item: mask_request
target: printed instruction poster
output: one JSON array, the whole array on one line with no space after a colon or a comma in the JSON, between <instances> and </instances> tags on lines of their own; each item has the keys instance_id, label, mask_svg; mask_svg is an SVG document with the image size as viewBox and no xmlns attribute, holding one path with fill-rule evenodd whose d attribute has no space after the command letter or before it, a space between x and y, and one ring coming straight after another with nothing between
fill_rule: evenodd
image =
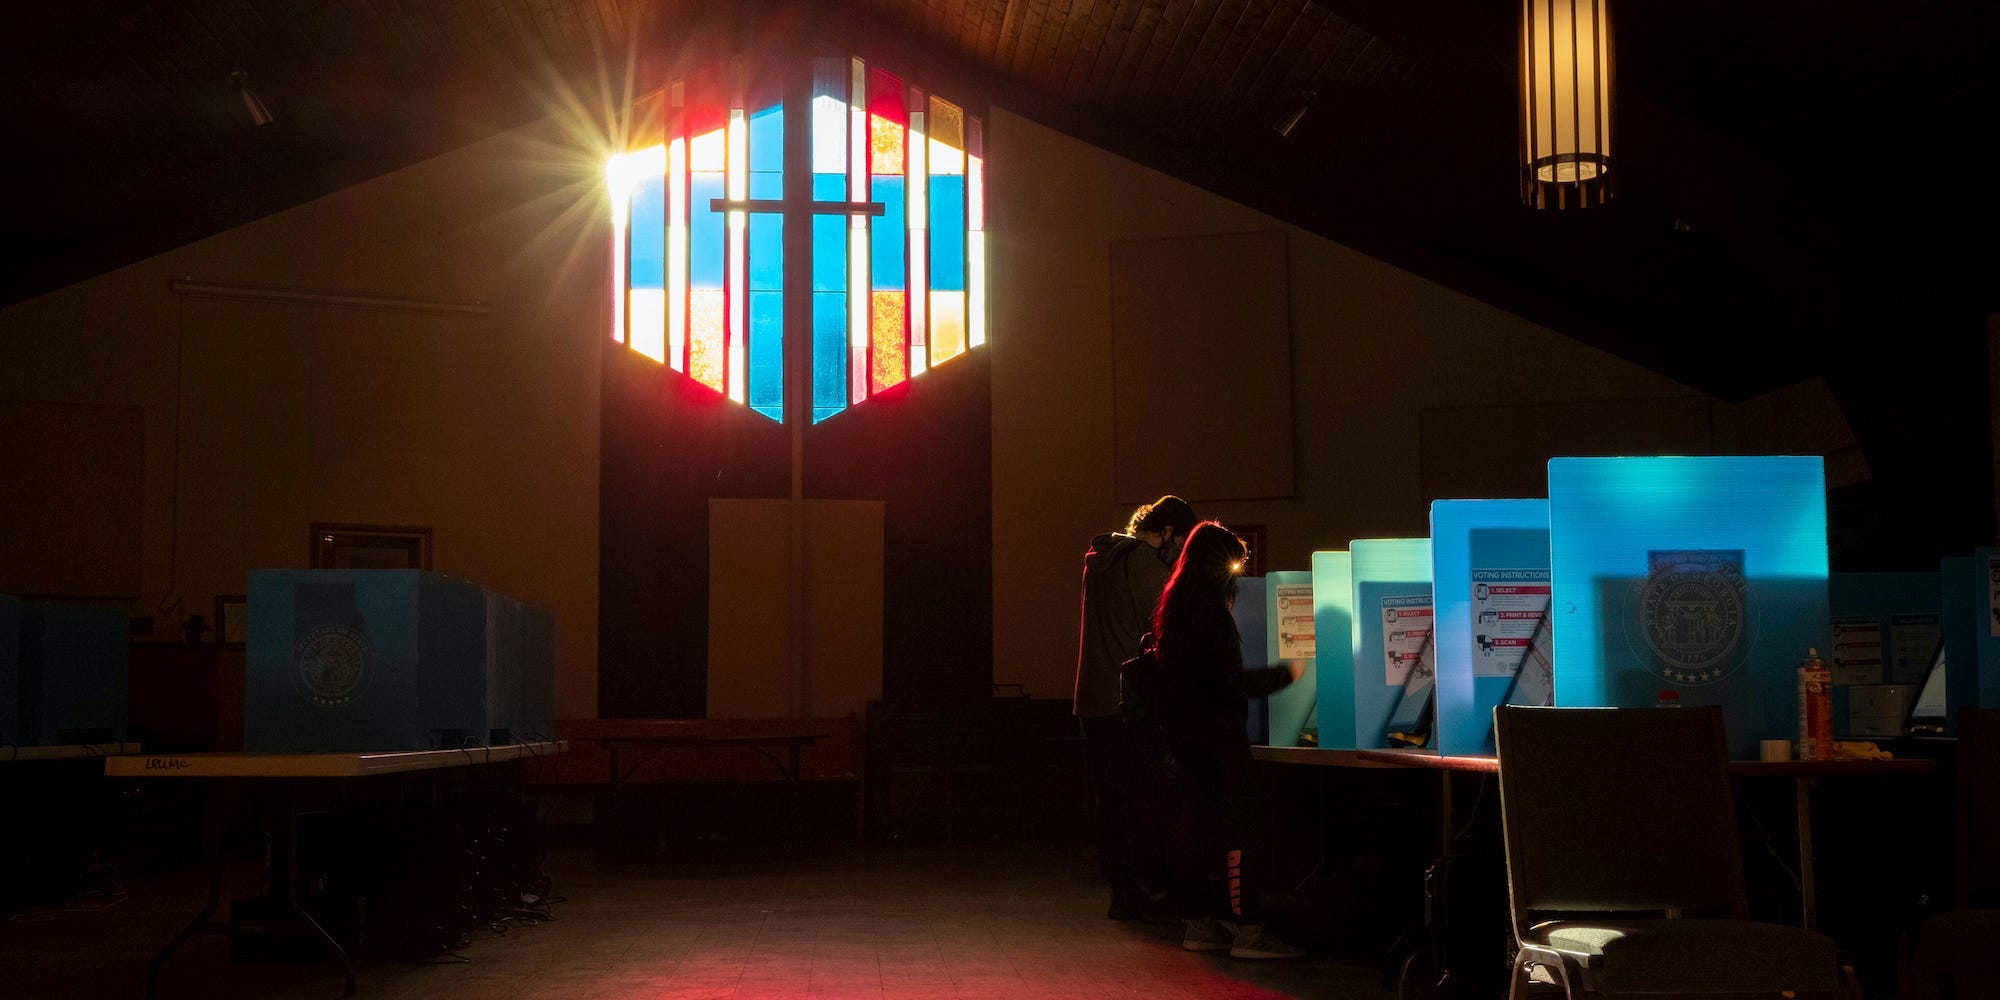
<instances>
[{"instance_id":1,"label":"printed instruction poster","mask_svg":"<svg viewBox=\"0 0 2000 1000\"><path fill-rule=\"evenodd\" d=\"M1547 613L1550 604L1552 571L1548 569L1475 569L1471 573L1473 630L1472 672L1475 677L1511 677L1518 671L1538 626Z\"/></svg>"},{"instance_id":2,"label":"printed instruction poster","mask_svg":"<svg viewBox=\"0 0 2000 1000\"><path fill-rule=\"evenodd\" d=\"M1279 640L1277 656L1281 659L1309 659L1315 656L1316 631L1313 603L1313 587L1309 584L1280 584L1275 587Z\"/></svg>"},{"instance_id":3,"label":"printed instruction poster","mask_svg":"<svg viewBox=\"0 0 2000 1000\"><path fill-rule=\"evenodd\" d=\"M1381 617L1386 685L1402 687L1433 629L1434 619L1431 595L1382 598Z\"/></svg>"},{"instance_id":4,"label":"printed instruction poster","mask_svg":"<svg viewBox=\"0 0 2000 1000\"><path fill-rule=\"evenodd\" d=\"M1892 615L1890 643L1893 648L1889 683L1922 683L1926 677L1943 634L1940 616L1934 613Z\"/></svg>"},{"instance_id":5,"label":"printed instruction poster","mask_svg":"<svg viewBox=\"0 0 2000 1000\"><path fill-rule=\"evenodd\" d=\"M1833 683L1837 685L1872 684L1884 683L1884 650L1881 622L1874 618L1842 618L1833 620L1829 668Z\"/></svg>"}]
</instances>

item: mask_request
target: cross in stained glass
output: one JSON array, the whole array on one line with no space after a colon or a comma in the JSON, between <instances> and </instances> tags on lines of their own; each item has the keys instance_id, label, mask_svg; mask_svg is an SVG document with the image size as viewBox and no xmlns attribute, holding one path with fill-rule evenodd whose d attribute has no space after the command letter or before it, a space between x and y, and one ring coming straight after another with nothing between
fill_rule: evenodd
<instances>
[{"instance_id":1,"label":"cross in stained glass","mask_svg":"<svg viewBox=\"0 0 2000 1000\"><path fill-rule=\"evenodd\" d=\"M981 120L856 58L813 59L810 106L800 133L807 146L798 163L810 163L809 181L786 183L785 101L752 111L729 107L713 74L698 74L667 88L666 142L613 160L614 268L622 283L613 308L613 339L774 420L786 420L785 329L805 334L800 387L808 387L811 422L820 422L984 343L986 301ZM809 251L809 287L788 287L784 279L787 219L809 220L808 237L792 249Z\"/></svg>"}]
</instances>

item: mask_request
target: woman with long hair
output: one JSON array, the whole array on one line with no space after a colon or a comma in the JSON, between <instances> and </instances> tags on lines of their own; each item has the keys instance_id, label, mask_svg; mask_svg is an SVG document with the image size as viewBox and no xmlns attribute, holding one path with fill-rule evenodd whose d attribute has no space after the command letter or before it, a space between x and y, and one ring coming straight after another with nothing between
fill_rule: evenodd
<instances>
[{"instance_id":1,"label":"woman with long hair","mask_svg":"<svg viewBox=\"0 0 2000 1000\"><path fill-rule=\"evenodd\" d=\"M1280 690L1302 675L1302 663L1245 668L1232 610L1247 550L1240 538L1216 521L1199 523L1189 535L1155 612L1154 639L1166 686L1166 732L1184 787L1182 892L1188 915L1182 946L1191 951L1226 951L1238 958L1289 958L1302 952L1274 937L1264 929L1254 879L1261 820L1247 733L1248 700ZM1226 887L1226 902L1213 886Z\"/></svg>"}]
</instances>

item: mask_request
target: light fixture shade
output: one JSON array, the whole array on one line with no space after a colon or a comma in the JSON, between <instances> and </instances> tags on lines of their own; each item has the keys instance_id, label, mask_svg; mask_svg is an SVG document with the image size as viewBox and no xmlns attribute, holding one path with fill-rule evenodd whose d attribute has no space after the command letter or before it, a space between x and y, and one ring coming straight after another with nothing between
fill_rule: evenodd
<instances>
[{"instance_id":1,"label":"light fixture shade","mask_svg":"<svg viewBox=\"0 0 2000 1000\"><path fill-rule=\"evenodd\" d=\"M1522 199L1531 207L1545 209L1587 207L1608 201L1612 195L1612 52L1608 0L1523 0L1520 49Z\"/></svg>"}]
</instances>

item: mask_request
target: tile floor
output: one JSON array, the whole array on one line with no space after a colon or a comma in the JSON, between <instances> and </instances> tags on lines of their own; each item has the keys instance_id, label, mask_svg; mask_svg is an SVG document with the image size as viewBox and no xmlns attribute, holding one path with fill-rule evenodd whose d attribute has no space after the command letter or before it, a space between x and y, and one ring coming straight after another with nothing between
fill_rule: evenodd
<instances>
[{"instance_id":1,"label":"tile floor","mask_svg":"<svg viewBox=\"0 0 2000 1000\"><path fill-rule=\"evenodd\" d=\"M1250 963L1180 951L1177 928L1108 922L1085 845L1071 843L869 849L834 848L805 860L689 864L650 860L605 866L581 849L553 852L548 867L565 902L555 907L558 920L473 942L461 964L372 963L360 971L360 996L381 1000L444 997L460 1000L762 1000L780 998L896 1000L1034 1000L1359 998L1385 1000L1376 969L1317 956L1286 963ZM132 880L129 898L116 908L0 925L0 997L139 997L148 957L201 902L201 878L194 872ZM339 976L319 967L229 966L221 937L195 938L168 966L161 985L164 998L338 998ZM248 873L227 891L248 892Z\"/></svg>"}]
</instances>

